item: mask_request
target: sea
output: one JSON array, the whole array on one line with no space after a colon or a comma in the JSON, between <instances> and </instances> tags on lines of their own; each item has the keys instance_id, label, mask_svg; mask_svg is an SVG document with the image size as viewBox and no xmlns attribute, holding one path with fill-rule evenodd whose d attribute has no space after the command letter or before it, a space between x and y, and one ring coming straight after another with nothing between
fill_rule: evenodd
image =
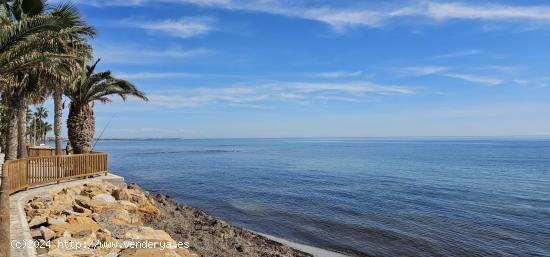
<instances>
[{"instance_id":1,"label":"sea","mask_svg":"<svg viewBox=\"0 0 550 257\"><path fill-rule=\"evenodd\" d=\"M304 139L209 139L101 140L95 150L110 152L110 170L149 191L166 194L177 202L199 208L213 216L223 219L237 226L299 243L357 256L550 256L550 138L330 138Z\"/></svg>"}]
</instances>

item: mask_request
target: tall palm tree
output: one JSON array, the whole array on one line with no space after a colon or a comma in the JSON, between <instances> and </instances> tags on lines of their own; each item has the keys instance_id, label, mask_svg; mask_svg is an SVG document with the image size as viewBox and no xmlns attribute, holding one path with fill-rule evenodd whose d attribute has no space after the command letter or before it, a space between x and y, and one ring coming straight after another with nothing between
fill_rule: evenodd
<instances>
[{"instance_id":1,"label":"tall palm tree","mask_svg":"<svg viewBox=\"0 0 550 257\"><path fill-rule=\"evenodd\" d=\"M2 97L5 97L9 107L6 141L6 159L15 159L17 155L17 125L18 111L24 107L24 100L29 90L29 76L30 70L39 68L40 72L47 71L54 74L56 69L61 61L81 59L81 54L75 54L74 48L84 48L85 40L68 41L69 38L75 38L80 35L93 34L93 29L85 24L74 8L66 4L60 6L49 13L37 15L33 12L24 13L25 2L34 0L14 0L11 5L4 3L0 6L0 55L0 87L3 92Z\"/></svg>"},{"instance_id":2,"label":"tall palm tree","mask_svg":"<svg viewBox=\"0 0 550 257\"><path fill-rule=\"evenodd\" d=\"M73 5L62 5L52 11L52 15L62 17L66 15L70 15L82 21L71 28L72 32L58 38L65 41L69 47L68 50L75 56L81 57L70 61L60 62L54 69L55 73L44 76L49 82L50 87L53 92L54 108L54 131L56 155L61 155L63 151L61 134L63 106L62 101L64 88L73 81L76 77L80 75L82 66L79 61L82 59L89 59L92 55L92 49L86 42L86 37L93 37L96 33L94 28L84 22L79 13Z\"/></svg>"},{"instance_id":3,"label":"tall palm tree","mask_svg":"<svg viewBox=\"0 0 550 257\"><path fill-rule=\"evenodd\" d=\"M35 123L36 128L38 132L37 133L37 137L41 139L44 139L41 137L43 134L44 129L43 127L45 122L44 121L48 116L48 110L42 106L40 106L36 108L36 110L34 114L36 122ZM38 143L43 143L43 140L39 140Z\"/></svg>"},{"instance_id":4,"label":"tall palm tree","mask_svg":"<svg viewBox=\"0 0 550 257\"><path fill-rule=\"evenodd\" d=\"M99 59L90 66L85 66L81 75L65 90L65 94L71 101L67 123L69 140L75 153L86 153L90 152L95 131L95 119L93 111L94 102L98 101L103 103L107 103L111 102L110 95L119 95L124 101L129 96L133 96L147 101L148 100L144 93L137 89L136 86L125 80L115 78L110 71L95 73L95 69L99 61Z\"/></svg>"},{"instance_id":5,"label":"tall palm tree","mask_svg":"<svg viewBox=\"0 0 550 257\"><path fill-rule=\"evenodd\" d=\"M29 70L38 68L45 69L50 68L49 64L61 61L82 58L71 53L66 40L59 40L60 38L64 39L73 34L81 28L82 20L78 15L71 15L67 9L61 9L61 13L66 15L55 15L49 14L37 15L34 8L38 6L36 0L12 0L10 5L7 0L0 0L0 78L1 102L6 103L7 112L4 118L7 120L5 143L6 147L6 160L12 160L17 158L17 122L18 110L24 106L24 102ZM9 202L7 183L8 176L3 171L0 189L0 256L10 256L10 247L9 243L10 235Z\"/></svg>"}]
</instances>

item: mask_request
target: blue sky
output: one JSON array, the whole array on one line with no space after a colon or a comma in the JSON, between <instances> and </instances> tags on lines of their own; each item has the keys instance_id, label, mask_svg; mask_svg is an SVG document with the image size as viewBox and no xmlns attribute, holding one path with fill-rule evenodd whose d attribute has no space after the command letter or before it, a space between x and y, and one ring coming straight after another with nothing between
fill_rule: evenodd
<instances>
[{"instance_id":1,"label":"blue sky","mask_svg":"<svg viewBox=\"0 0 550 257\"><path fill-rule=\"evenodd\" d=\"M98 134L111 119L104 137L171 137L194 138L257 137L473 136L550 135L550 46L550 4L546 1L449 1L255 0L96 0L76 1L88 21L97 27L99 34L93 41L96 56L103 59L98 69L110 69L118 76L132 81L147 93L151 101L147 103L131 100L125 103L118 100L109 105L96 104Z\"/></svg>"}]
</instances>

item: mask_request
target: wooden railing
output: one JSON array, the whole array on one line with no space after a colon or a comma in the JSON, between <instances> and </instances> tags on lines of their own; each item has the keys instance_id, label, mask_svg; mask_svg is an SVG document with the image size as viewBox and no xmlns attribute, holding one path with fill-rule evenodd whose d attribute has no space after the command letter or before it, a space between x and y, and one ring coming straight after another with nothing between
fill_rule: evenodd
<instances>
[{"instance_id":1,"label":"wooden railing","mask_svg":"<svg viewBox=\"0 0 550 257\"><path fill-rule=\"evenodd\" d=\"M30 187L56 182L58 183L63 180L88 177L96 175L107 174L108 170L108 155L105 153L91 153L89 154L66 155L39 157L30 157L25 159L15 160L9 160L4 163L4 170L8 178L8 188L11 193L26 189Z\"/></svg>"}]
</instances>

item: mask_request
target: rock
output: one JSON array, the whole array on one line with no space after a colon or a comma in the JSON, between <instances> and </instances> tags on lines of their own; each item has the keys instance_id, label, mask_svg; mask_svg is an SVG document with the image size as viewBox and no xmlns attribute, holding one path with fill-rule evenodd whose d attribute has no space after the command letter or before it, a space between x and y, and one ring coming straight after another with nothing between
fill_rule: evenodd
<instances>
[{"instance_id":1,"label":"rock","mask_svg":"<svg viewBox=\"0 0 550 257\"><path fill-rule=\"evenodd\" d=\"M131 198L130 200L135 203L140 204L150 204L150 202L148 198L144 195L140 193L133 193L131 194Z\"/></svg>"},{"instance_id":2,"label":"rock","mask_svg":"<svg viewBox=\"0 0 550 257\"><path fill-rule=\"evenodd\" d=\"M115 238L109 235L104 235L98 234L98 238L102 243L104 247L96 248L96 254L98 254L101 256L118 256L118 252L122 251L121 246L123 245L122 241Z\"/></svg>"},{"instance_id":3,"label":"rock","mask_svg":"<svg viewBox=\"0 0 550 257\"><path fill-rule=\"evenodd\" d=\"M81 257L91 257L95 256L93 252L91 250L87 249L83 250L79 249L77 250L69 248L68 249L62 248L55 248L57 249L52 249L48 252L47 256L54 257L72 257L76 256Z\"/></svg>"},{"instance_id":4,"label":"rock","mask_svg":"<svg viewBox=\"0 0 550 257\"><path fill-rule=\"evenodd\" d=\"M73 206L73 210L78 213L85 214L83 215L90 216L92 213L92 211L77 204L74 204Z\"/></svg>"},{"instance_id":5,"label":"rock","mask_svg":"<svg viewBox=\"0 0 550 257\"><path fill-rule=\"evenodd\" d=\"M126 249L121 252L119 256L120 257L153 257L151 256L160 257L172 257L176 256L173 250L168 250L166 249L162 250L159 248L134 248L132 249Z\"/></svg>"},{"instance_id":6,"label":"rock","mask_svg":"<svg viewBox=\"0 0 550 257\"><path fill-rule=\"evenodd\" d=\"M160 220L164 217L163 216L161 212L156 206L149 204L143 204L138 207L137 212L140 217L141 220L145 222L149 222L155 220Z\"/></svg>"},{"instance_id":7,"label":"rock","mask_svg":"<svg viewBox=\"0 0 550 257\"><path fill-rule=\"evenodd\" d=\"M76 202L79 206L85 207L93 212L100 212L104 210L112 208L117 208L111 204L107 203L108 202L94 200L86 199L77 199Z\"/></svg>"},{"instance_id":8,"label":"rock","mask_svg":"<svg viewBox=\"0 0 550 257\"><path fill-rule=\"evenodd\" d=\"M71 238L72 236L72 234L68 231L64 231L62 235L63 238Z\"/></svg>"},{"instance_id":9,"label":"rock","mask_svg":"<svg viewBox=\"0 0 550 257\"><path fill-rule=\"evenodd\" d=\"M128 207L128 209L137 209L137 205L129 201L125 200L119 200L116 202L126 207Z\"/></svg>"},{"instance_id":10,"label":"rock","mask_svg":"<svg viewBox=\"0 0 550 257\"><path fill-rule=\"evenodd\" d=\"M43 226L42 225L39 229L42 237L45 241L48 241L52 239L56 236L56 233L53 231Z\"/></svg>"},{"instance_id":11,"label":"rock","mask_svg":"<svg viewBox=\"0 0 550 257\"><path fill-rule=\"evenodd\" d=\"M118 257L119 255L120 254L116 253L111 252L111 253L104 255L104 257Z\"/></svg>"},{"instance_id":12,"label":"rock","mask_svg":"<svg viewBox=\"0 0 550 257\"><path fill-rule=\"evenodd\" d=\"M111 232L115 236L120 236L124 235L127 231L131 229L142 225L137 215L138 214L128 212L127 210L121 209L111 209L99 213L96 221L105 229Z\"/></svg>"},{"instance_id":13,"label":"rock","mask_svg":"<svg viewBox=\"0 0 550 257\"><path fill-rule=\"evenodd\" d=\"M80 193L80 195L82 195L87 196L91 198L97 195L104 194L111 194L112 190L112 186L110 186L107 184L84 184L83 188Z\"/></svg>"},{"instance_id":14,"label":"rock","mask_svg":"<svg viewBox=\"0 0 550 257\"><path fill-rule=\"evenodd\" d=\"M62 211L67 209L71 209L72 206L75 199L74 195L70 194L65 194L61 192L58 193L58 194L54 196L54 199L52 203L49 207L49 209L55 212L62 212Z\"/></svg>"},{"instance_id":15,"label":"rock","mask_svg":"<svg viewBox=\"0 0 550 257\"><path fill-rule=\"evenodd\" d=\"M198 257L198 255L190 252L188 249L182 248L177 248L179 249L175 249L176 257Z\"/></svg>"},{"instance_id":16,"label":"rock","mask_svg":"<svg viewBox=\"0 0 550 257\"><path fill-rule=\"evenodd\" d=\"M34 200L30 202L30 207L34 209L44 209L46 208L44 203L41 201L37 199Z\"/></svg>"},{"instance_id":17,"label":"rock","mask_svg":"<svg viewBox=\"0 0 550 257\"><path fill-rule=\"evenodd\" d=\"M47 216L52 212L48 209L33 209L32 207L28 206L26 207L25 208L25 212L27 216L27 221L29 221L33 218L37 216L41 216L45 215Z\"/></svg>"},{"instance_id":18,"label":"rock","mask_svg":"<svg viewBox=\"0 0 550 257\"><path fill-rule=\"evenodd\" d=\"M131 196L129 191L126 187L122 187L124 188L115 189L112 194L115 199L118 200L130 200L131 198Z\"/></svg>"},{"instance_id":19,"label":"rock","mask_svg":"<svg viewBox=\"0 0 550 257\"><path fill-rule=\"evenodd\" d=\"M66 231L70 232L73 235L81 233L91 233L96 231L101 227L98 223L87 217L77 216L69 216L67 219L68 224L61 224L51 225L49 228L54 231L58 234L64 233Z\"/></svg>"},{"instance_id":20,"label":"rock","mask_svg":"<svg viewBox=\"0 0 550 257\"><path fill-rule=\"evenodd\" d=\"M42 236L40 230L36 229L32 229L30 232L32 238L34 239L41 238Z\"/></svg>"},{"instance_id":21,"label":"rock","mask_svg":"<svg viewBox=\"0 0 550 257\"><path fill-rule=\"evenodd\" d=\"M47 218L49 218L45 215L40 215L42 216L37 216L33 218L32 219L29 223L29 226L30 228L45 224L46 222L47 224Z\"/></svg>"},{"instance_id":22,"label":"rock","mask_svg":"<svg viewBox=\"0 0 550 257\"><path fill-rule=\"evenodd\" d=\"M108 203L115 203L116 201L114 197L110 195L106 194L100 194L95 196L91 199L98 201L100 201Z\"/></svg>"},{"instance_id":23,"label":"rock","mask_svg":"<svg viewBox=\"0 0 550 257\"><path fill-rule=\"evenodd\" d=\"M48 217L48 221L47 221L49 225L54 225L67 224L66 220L66 216L60 216L57 218Z\"/></svg>"},{"instance_id":24,"label":"rock","mask_svg":"<svg viewBox=\"0 0 550 257\"><path fill-rule=\"evenodd\" d=\"M125 233L124 236L125 239L138 240L144 240L162 242L167 242L171 243L175 245L176 244L175 240L173 240L169 234L162 230L156 230L152 228L148 227L138 227L140 228L135 228Z\"/></svg>"},{"instance_id":25,"label":"rock","mask_svg":"<svg viewBox=\"0 0 550 257\"><path fill-rule=\"evenodd\" d=\"M98 213L92 213L91 217L94 221L99 222L99 217L100 217Z\"/></svg>"}]
</instances>

